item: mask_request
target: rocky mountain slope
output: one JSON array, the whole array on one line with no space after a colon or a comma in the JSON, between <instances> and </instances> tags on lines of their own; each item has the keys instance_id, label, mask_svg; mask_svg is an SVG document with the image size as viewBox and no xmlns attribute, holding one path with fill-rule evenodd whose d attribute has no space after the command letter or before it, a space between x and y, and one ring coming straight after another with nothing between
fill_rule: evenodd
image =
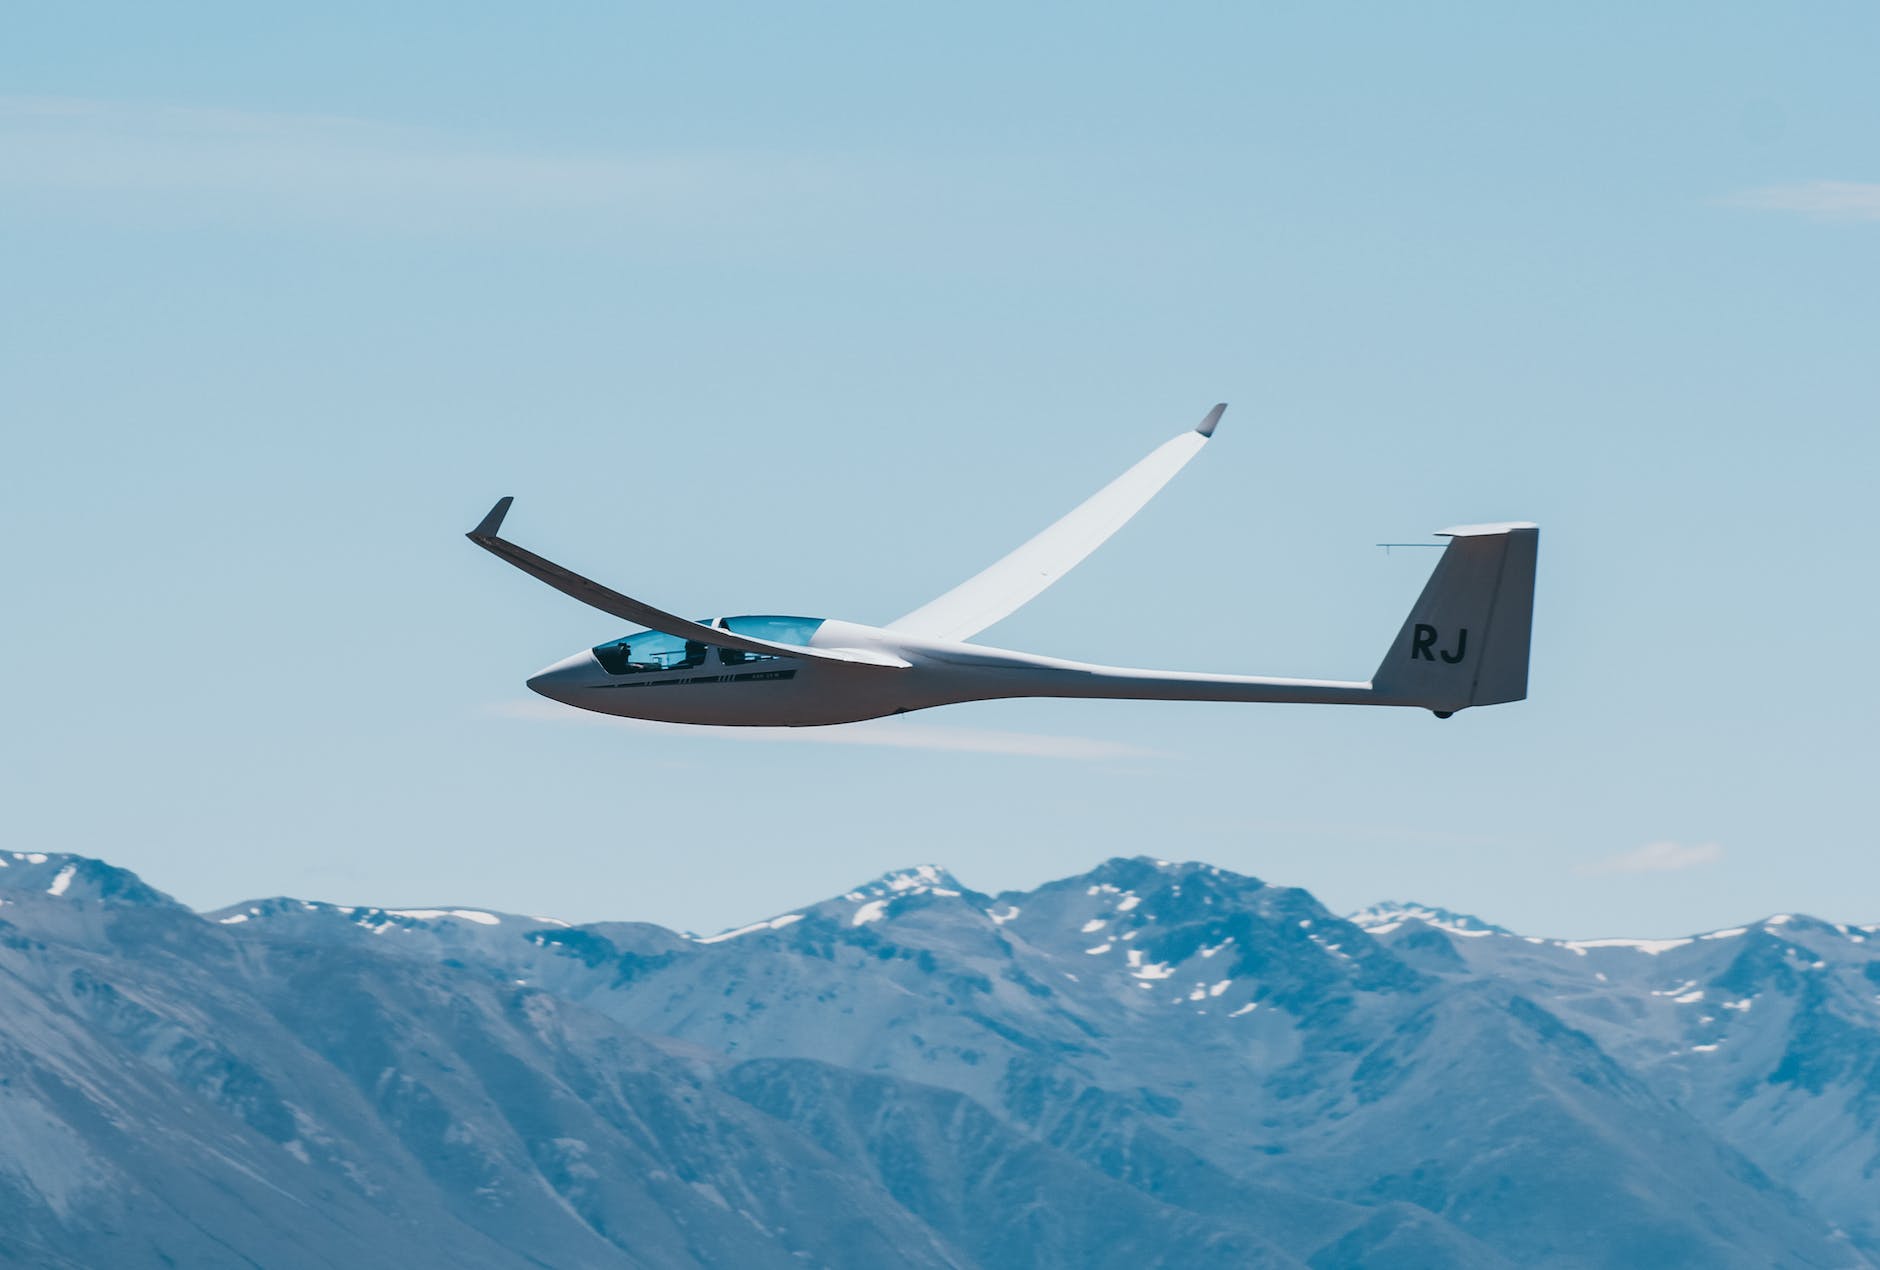
<instances>
[{"instance_id":1,"label":"rocky mountain slope","mask_svg":"<svg viewBox=\"0 0 1880 1270\"><path fill-rule=\"evenodd\" d=\"M1879 1260L1880 944L1872 931L1793 918L1661 944L1530 940L1438 909L1393 904L1341 920L1304 893L1201 865L1120 859L1030 892L985 896L930 865L889 875L829 901L704 939L632 922L578 926L469 909L378 910L275 898L197 915L122 870L78 857L0 852L0 1264L31 1266L927 1266L1864 1266Z\"/></svg>"}]
</instances>

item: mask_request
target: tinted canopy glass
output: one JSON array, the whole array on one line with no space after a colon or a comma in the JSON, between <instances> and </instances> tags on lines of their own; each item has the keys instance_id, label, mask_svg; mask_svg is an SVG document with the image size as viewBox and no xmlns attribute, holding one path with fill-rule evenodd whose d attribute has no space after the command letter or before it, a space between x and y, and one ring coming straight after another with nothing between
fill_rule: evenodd
<instances>
[{"instance_id":1,"label":"tinted canopy glass","mask_svg":"<svg viewBox=\"0 0 1880 1270\"><path fill-rule=\"evenodd\" d=\"M734 633L776 643L807 646L824 619L787 616L767 616L738 616L721 619L722 625Z\"/></svg>"},{"instance_id":2,"label":"tinted canopy glass","mask_svg":"<svg viewBox=\"0 0 1880 1270\"><path fill-rule=\"evenodd\" d=\"M770 659L769 655L734 649L723 649L662 632L646 630L592 648L595 657L610 676L690 669L714 660L723 666ZM763 615L700 621L699 625L719 627L750 638L791 645L806 646L822 623L821 619Z\"/></svg>"}]
</instances>

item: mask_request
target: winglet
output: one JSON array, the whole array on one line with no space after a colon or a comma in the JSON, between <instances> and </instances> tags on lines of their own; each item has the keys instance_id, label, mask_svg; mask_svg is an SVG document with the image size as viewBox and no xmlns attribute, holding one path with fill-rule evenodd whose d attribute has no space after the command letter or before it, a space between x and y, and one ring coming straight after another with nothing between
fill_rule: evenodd
<instances>
[{"instance_id":1,"label":"winglet","mask_svg":"<svg viewBox=\"0 0 1880 1270\"><path fill-rule=\"evenodd\" d=\"M1215 406L1194 430L1204 437L1211 437L1228 404L1220 403Z\"/></svg>"},{"instance_id":2,"label":"winglet","mask_svg":"<svg viewBox=\"0 0 1880 1270\"><path fill-rule=\"evenodd\" d=\"M476 527L465 536L474 541L496 537L500 530L501 525L513 501L513 496L504 496L498 500L491 510Z\"/></svg>"}]
</instances>

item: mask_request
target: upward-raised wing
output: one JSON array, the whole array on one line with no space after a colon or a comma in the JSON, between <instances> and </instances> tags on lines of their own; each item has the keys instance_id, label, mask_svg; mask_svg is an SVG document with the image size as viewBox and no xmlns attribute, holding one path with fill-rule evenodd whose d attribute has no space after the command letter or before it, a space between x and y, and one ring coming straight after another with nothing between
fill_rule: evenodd
<instances>
[{"instance_id":1,"label":"upward-raised wing","mask_svg":"<svg viewBox=\"0 0 1880 1270\"><path fill-rule=\"evenodd\" d=\"M905 668L908 662L870 650L812 648L757 639L683 619L615 591L542 558L498 536L501 524L514 500L507 495L499 500L478 526L466 535L471 541L567 595L610 615L700 644L766 654L859 665Z\"/></svg>"},{"instance_id":2,"label":"upward-raised wing","mask_svg":"<svg viewBox=\"0 0 1880 1270\"><path fill-rule=\"evenodd\" d=\"M1075 567L1142 509L1207 443L1226 407L1225 403L1215 406L1197 427L1162 445L1086 501L998 562L931 602L888 624L887 629L935 639L966 640L1017 610Z\"/></svg>"}]
</instances>

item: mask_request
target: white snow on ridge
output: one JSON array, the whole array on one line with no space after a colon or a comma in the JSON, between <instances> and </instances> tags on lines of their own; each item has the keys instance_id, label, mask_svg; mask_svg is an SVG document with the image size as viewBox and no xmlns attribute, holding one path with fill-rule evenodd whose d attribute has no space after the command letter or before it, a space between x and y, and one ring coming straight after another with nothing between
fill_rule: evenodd
<instances>
[{"instance_id":1,"label":"white snow on ridge","mask_svg":"<svg viewBox=\"0 0 1880 1270\"><path fill-rule=\"evenodd\" d=\"M382 910L389 916L408 918L418 920L436 920L449 917L472 922L483 925L499 925L501 920L497 915L484 911L470 910L409 909L411 910ZM311 904L302 907L313 908Z\"/></svg>"},{"instance_id":2,"label":"white snow on ridge","mask_svg":"<svg viewBox=\"0 0 1880 1270\"><path fill-rule=\"evenodd\" d=\"M1591 949L1616 948L1629 948L1654 956L1670 950L1692 944L1693 938L1683 938L1658 940L1614 938L1606 939L1561 941L1561 946L1568 948L1580 955Z\"/></svg>"},{"instance_id":3,"label":"white snow on ridge","mask_svg":"<svg viewBox=\"0 0 1880 1270\"><path fill-rule=\"evenodd\" d=\"M853 915L852 926L859 926L879 920L885 916L887 905L887 900L878 899L870 901L860 906Z\"/></svg>"},{"instance_id":4,"label":"white snow on ridge","mask_svg":"<svg viewBox=\"0 0 1880 1270\"><path fill-rule=\"evenodd\" d=\"M1316 946L1340 959L1347 961L1351 960L1351 954L1342 951L1342 945L1330 942L1322 935L1314 933L1307 936Z\"/></svg>"},{"instance_id":5,"label":"white snow on ridge","mask_svg":"<svg viewBox=\"0 0 1880 1270\"><path fill-rule=\"evenodd\" d=\"M1106 919L1099 918L1095 918L1085 922L1080 929L1080 933L1092 933L1101 929L1108 924Z\"/></svg>"},{"instance_id":6,"label":"white snow on ridge","mask_svg":"<svg viewBox=\"0 0 1880 1270\"><path fill-rule=\"evenodd\" d=\"M47 893L53 896L60 896L65 893L76 873L76 865L66 865L56 876L54 880L47 889Z\"/></svg>"},{"instance_id":7,"label":"white snow on ridge","mask_svg":"<svg viewBox=\"0 0 1880 1270\"><path fill-rule=\"evenodd\" d=\"M763 930L779 929L802 919L802 913L788 913L781 916L705 937L692 936L692 942L703 944L714 944Z\"/></svg>"},{"instance_id":8,"label":"white snow on ridge","mask_svg":"<svg viewBox=\"0 0 1880 1270\"><path fill-rule=\"evenodd\" d=\"M843 899L866 906L871 899L890 898L903 894L930 894L947 897L959 897L963 891L945 884L952 880L937 865L923 864L908 869L889 872L867 886L845 893Z\"/></svg>"},{"instance_id":9,"label":"white snow on ridge","mask_svg":"<svg viewBox=\"0 0 1880 1270\"><path fill-rule=\"evenodd\" d=\"M923 864L903 872L885 877L884 881L892 890L899 891L924 886L938 887L945 877L935 865Z\"/></svg>"},{"instance_id":10,"label":"white snow on ridge","mask_svg":"<svg viewBox=\"0 0 1880 1270\"><path fill-rule=\"evenodd\" d=\"M1021 909L1018 905L1008 905L1006 912L1002 914L986 909L987 916L997 925L1003 925L1020 915Z\"/></svg>"},{"instance_id":11,"label":"white snow on ridge","mask_svg":"<svg viewBox=\"0 0 1880 1270\"><path fill-rule=\"evenodd\" d=\"M248 922L249 918L246 913L239 913L231 916L219 919L219 924L235 924Z\"/></svg>"},{"instance_id":12,"label":"white snow on ridge","mask_svg":"<svg viewBox=\"0 0 1880 1270\"><path fill-rule=\"evenodd\" d=\"M1563 948L1581 957L1590 950L1624 948L1655 956L1697 942L1739 938L1758 928L1770 934L1780 933L1778 928L1806 919L1781 912L1752 925L1720 929L1690 936L1664 939L1611 938L1589 939L1552 939L1535 936L1515 936L1530 944ZM1469 917L1418 905L1383 902L1350 914L1347 920L1375 936L1389 935L1412 919L1461 937L1476 938L1495 933L1510 934ZM1847 924L1833 927L1852 942L1865 942L1865 937L1880 933L1880 924L1866 926Z\"/></svg>"},{"instance_id":13,"label":"white snow on ridge","mask_svg":"<svg viewBox=\"0 0 1880 1270\"><path fill-rule=\"evenodd\" d=\"M1406 921L1415 921L1460 937L1476 938L1501 932L1474 918L1414 904L1378 903L1350 915L1347 920L1374 935L1388 934L1400 928Z\"/></svg>"},{"instance_id":14,"label":"white snow on ridge","mask_svg":"<svg viewBox=\"0 0 1880 1270\"><path fill-rule=\"evenodd\" d=\"M1117 907L1117 912L1129 912L1140 904L1140 897L1133 893L1128 893Z\"/></svg>"}]
</instances>

